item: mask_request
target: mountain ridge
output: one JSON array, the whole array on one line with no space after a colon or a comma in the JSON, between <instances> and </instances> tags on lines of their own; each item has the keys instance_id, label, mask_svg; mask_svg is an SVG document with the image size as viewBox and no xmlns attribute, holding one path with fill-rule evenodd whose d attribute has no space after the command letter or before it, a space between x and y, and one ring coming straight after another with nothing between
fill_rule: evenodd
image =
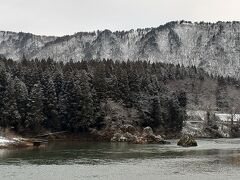
<instances>
[{"instance_id":1,"label":"mountain ridge","mask_svg":"<svg viewBox=\"0 0 240 180\"><path fill-rule=\"evenodd\" d=\"M71 59L74 61L96 59L110 59L123 61L130 60L147 60L153 62L162 62L178 64L182 64L185 66L195 66L200 67L212 74L217 75L236 77L240 77L240 21L209 23L202 22L178 21L173 21L157 27L147 28L125 31L113 31L108 30L89 32L79 32L72 35L58 36L44 36L21 32L17 33L9 31L0 31L0 54L7 58L11 58L15 60L21 59L23 55L31 59L37 58L42 59L52 58L57 61L67 62Z\"/></svg>"}]
</instances>

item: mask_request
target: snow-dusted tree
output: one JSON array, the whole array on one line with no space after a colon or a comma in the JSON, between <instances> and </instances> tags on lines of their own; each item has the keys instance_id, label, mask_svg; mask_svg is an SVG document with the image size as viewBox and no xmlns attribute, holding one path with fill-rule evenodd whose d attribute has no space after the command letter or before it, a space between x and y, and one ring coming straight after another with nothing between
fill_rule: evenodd
<instances>
[{"instance_id":1,"label":"snow-dusted tree","mask_svg":"<svg viewBox=\"0 0 240 180\"><path fill-rule=\"evenodd\" d=\"M140 98L140 94L141 80L136 69L131 69L128 73L128 79L130 91L130 100L132 104L136 106L137 105Z\"/></svg>"},{"instance_id":2,"label":"snow-dusted tree","mask_svg":"<svg viewBox=\"0 0 240 180\"><path fill-rule=\"evenodd\" d=\"M59 94L58 97L58 101L57 105L58 115L61 127L61 129L66 130L68 130L70 128L69 117L68 107L69 105L69 101L68 97L70 97L68 89L69 88L68 83L64 83L63 88L62 86L62 90Z\"/></svg>"},{"instance_id":3,"label":"snow-dusted tree","mask_svg":"<svg viewBox=\"0 0 240 180\"><path fill-rule=\"evenodd\" d=\"M67 110L68 114L69 124L71 131L78 132L81 128L81 89L79 77L72 82L69 82L68 87L68 103Z\"/></svg>"},{"instance_id":4,"label":"snow-dusted tree","mask_svg":"<svg viewBox=\"0 0 240 180\"><path fill-rule=\"evenodd\" d=\"M44 108L43 108L46 118L44 122L44 125L47 129L58 130L60 129L60 125L57 108L57 99L56 92L53 80L50 76L46 81L44 87Z\"/></svg>"},{"instance_id":5,"label":"snow-dusted tree","mask_svg":"<svg viewBox=\"0 0 240 180\"><path fill-rule=\"evenodd\" d=\"M163 127L163 123L161 111L161 107L160 100L158 96L156 96L152 98L151 109L151 115L152 121L151 126L154 128L156 128L160 126Z\"/></svg>"},{"instance_id":6,"label":"snow-dusted tree","mask_svg":"<svg viewBox=\"0 0 240 180\"><path fill-rule=\"evenodd\" d=\"M99 98L103 100L106 97L107 93L106 78L105 73L106 73L105 69L105 65L102 63L98 63L96 66L93 77L93 84L95 88L97 94Z\"/></svg>"},{"instance_id":7,"label":"snow-dusted tree","mask_svg":"<svg viewBox=\"0 0 240 180\"><path fill-rule=\"evenodd\" d=\"M4 63L0 61L0 100L1 98L0 105L0 126L5 127L6 125L5 119L3 119L4 103L3 99L5 96L5 92L7 84L7 77L6 72L5 65Z\"/></svg>"},{"instance_id":8,"label":"snow-dusted tree","mask_svg":"<svg viewBox=\"0 0 240 180\"><path fill-rule=\"evenodd\" d=\"M119 67L117 67L116 72L117 81L117 85L118 89L116 89L116 95L118 99L122 99L126 105L130 105L130 91L128 77L126 69L122 69Z\"/></svg>"},{"instance_id":9,"label":"snow-dusted tree","mask_svg":"<svg viewBox=\"0 0 240 180\"><path fill-rule=\"evenodd\" d=\"M91 125L95 123L94 110L94 105L92 97L92 94L89 82L88 79L90 78L86 75L88 74L84 71L82 71L80 78L80 83L81 93L80 91L81 97L81 102L80 100L81 108L81 127L84 131L85 130L91 126Z\"/></svg>"},{"instance_id":10,"label":"snow-dusted tree","mask_svg":"<svg viewBox=\"0 0 240 180\"><path fill-rule=\"evenodd\" d=\"M59 96L63 90L64 84L64 79L63 72L61 70L57 70L57 71L54 75L53 82L54 80L55 89L57 98L58 96L59 98Z\"/></svg>"},{"instance_id":11,"label":"snow-dusted tree","mask_svg":"<svg viewBox=\"0 0 240 180\"><path fill-rule=\"evenodd\" d=\"M5 123L7 124L4 124L8 127L12 127L17 131L19 130L20 122L21 117L17 107L16 99L15 98L14 81L10 78L9 77L8 83L6 87L5 95L3 99L2 100L4 103L3 108L3 112L2 117Z\"/></svg>"},{"instance_id":12,"label":"snow-dusted tree","mask_svg":"<svg viewBox=\"0 0 240 180\"><path fill-rule=\"evenodd\" d=\"M17 108L19 112L21 117L21 121L18 123L20 124L19 129L20 127L22 131L24 126L25 127L26 112L27 108L28 96L28 91L26 86L24 82L19 79L20 78L15 77L14 82L14 92L16 100L17 106Z\"/></svg>"},{"instance_id":13,"label":"snow-dusted tree","mask_svg":"<svg viewBox=\"0 0 240 180\"><path fill-rule=\"evenodd\" d=\"M227 85L224 78L223 77L219 77L217 82L216 95L216 101L217 107L221 110L227 109L229 106L227 89Z\"/></svg>"},{"instance_id":14,"label":"snow-dusted tree","mask_svg":"<svg viewBox=\"0 0 240 180\"><path fill-rule=\"evenodd\" d=\"M26 124L26 128L30 131L34 133L39 133L42 129L42 125L44 121L45 118L43 112L43 92L40 81L38 83L34 85L30 93L28 101L27 108Z\"/></svg>"},{"instance_id":15,"label":"snow-dusted tree","mask_svg":"<svg viewBox=\"0 0 240 180\"><path fill-rule=\"evenodd\" d=\"M183 124L184 121L186 117L186 113L184 109L181 108L178 101L176 96L175 96L168 98L167 102L167 106L165 107L167 110L167 117L166 115L164 124L167 131L173 132L177 132L181 131Z\"/></svg>"}]
</instances>

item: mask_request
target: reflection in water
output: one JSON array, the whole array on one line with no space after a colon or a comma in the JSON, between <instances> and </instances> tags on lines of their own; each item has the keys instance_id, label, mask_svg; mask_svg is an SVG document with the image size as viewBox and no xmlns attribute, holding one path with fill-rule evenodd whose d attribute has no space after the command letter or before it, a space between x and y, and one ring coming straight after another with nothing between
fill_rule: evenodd
<instances>
[{"instance_id":1,"label":"reflection in water","mask_svg":"<svg viewBox=\"0 0 240 180\"><path fill-rule=\"evenodd\" d=\"M240 139L230 139L206 140L198 140L199 147L184 148L176 146L176 141L173 140L171 145L143 145L120 143L91 143L69 142L61 142L51 143L47 146L42 148L35 148L11 150L0 150L0 169L1 175L0 179L15 179L19 180L32 179L36 179L35 176L39 179L120 179L156 179L160 178L167 179L240 179Z\"/></svg>"}]
</instances>

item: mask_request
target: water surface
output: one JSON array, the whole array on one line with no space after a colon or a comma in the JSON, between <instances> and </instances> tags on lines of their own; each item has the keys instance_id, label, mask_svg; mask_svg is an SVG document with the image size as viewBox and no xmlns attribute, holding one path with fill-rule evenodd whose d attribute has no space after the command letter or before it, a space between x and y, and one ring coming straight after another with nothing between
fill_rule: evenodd
<instances>
[{"instance_id":1,"label":"water surface","mask_svg":"<svg viewBox=\"0 0 240 180\"><path fill-rule=\"evenodd\" d=\"M51 143L47 146L43 148L36 148L12 150L0 150L0 180L25 180L29 179L44 180L57 180L94 179L124 180L129 179L133 180L150 179L165 179L169 180L184 179L202 179L218 180L225 179L236 180L240 179L240 139L204 139L198 141L199 147L184 148L176 146L176 141L172 140L170 145L140 145L121 143L96 143L65 142Z\"/></svg>"}]
</instances>

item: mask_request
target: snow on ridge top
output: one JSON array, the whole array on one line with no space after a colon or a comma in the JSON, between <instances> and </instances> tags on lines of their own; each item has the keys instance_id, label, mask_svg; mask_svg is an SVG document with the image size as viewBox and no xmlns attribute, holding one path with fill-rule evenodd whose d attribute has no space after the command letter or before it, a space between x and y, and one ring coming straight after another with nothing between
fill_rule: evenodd
<instances>
[{"instance_id":1,"label":"snow on ridge top","mask_svg":"<svg viewBox=\"0 0 240 180\"><path fill-rule=\"evenodd\" d=\"M190 25L190 24L194 25L198 24L199 25L204 25L202 24L209 25L217 25L221 24L225 25L234 24L239 24L240 26L240 21L220 21L214 22L196 21L190 21L182 20L178 20L176 21L172 21L164 23L166 24L161 24L161 25L157 27L141 28L132 29L126 30L120 30L112 31L108 29L92 31L91 32L85 31L80 31L70 35L69 36L75 36L73 35L80 34L93 34L99 32L109 31L114 34L118 32L125 32L140 31L144 31L148 32L159 27L173 25L173 24L178 25L180 24L185 25ZM0 33L15 34L22 34L20 33L27 34L31 34L35 36L48 37L49 37L55 38L60 37L68 36L69 35L56 36L54 35L44 35L34 34L29 32L25 32L19 31L20 32L12 31L8 31L0 30Z\"/></svg>"},{"instance_id":2,"label":"snow on ridge top","mask_svg":"<svg viewBox=\"0 0 240 180\"><path fill-rule=\"evenodd\" d=\"M21 59L24 53L29 59L36 58L42 59L50 57L57 61L68 61L72 59L75 61L87 60L96 58L98 59L109 58L115 60L145 60L153 62L158 62L180 64L187 66L195 65L214 75L219 75L235 77L240 77L239 61L240 51L240 41L239 37L240 31L240 22L227 22L207 23L201 22L197 23L193 23L189 21L173 21L160 26L156 28L147 28L125 31L117 31L113 32L109 30L90 32L80 32L72 35L56 37L54 36L43 36L33 35L29 33L16 33L12 32L5 36L5 32L0 32L0 53L7 58L12 58L15 60Z\"/></svg>"}]
</instances>

